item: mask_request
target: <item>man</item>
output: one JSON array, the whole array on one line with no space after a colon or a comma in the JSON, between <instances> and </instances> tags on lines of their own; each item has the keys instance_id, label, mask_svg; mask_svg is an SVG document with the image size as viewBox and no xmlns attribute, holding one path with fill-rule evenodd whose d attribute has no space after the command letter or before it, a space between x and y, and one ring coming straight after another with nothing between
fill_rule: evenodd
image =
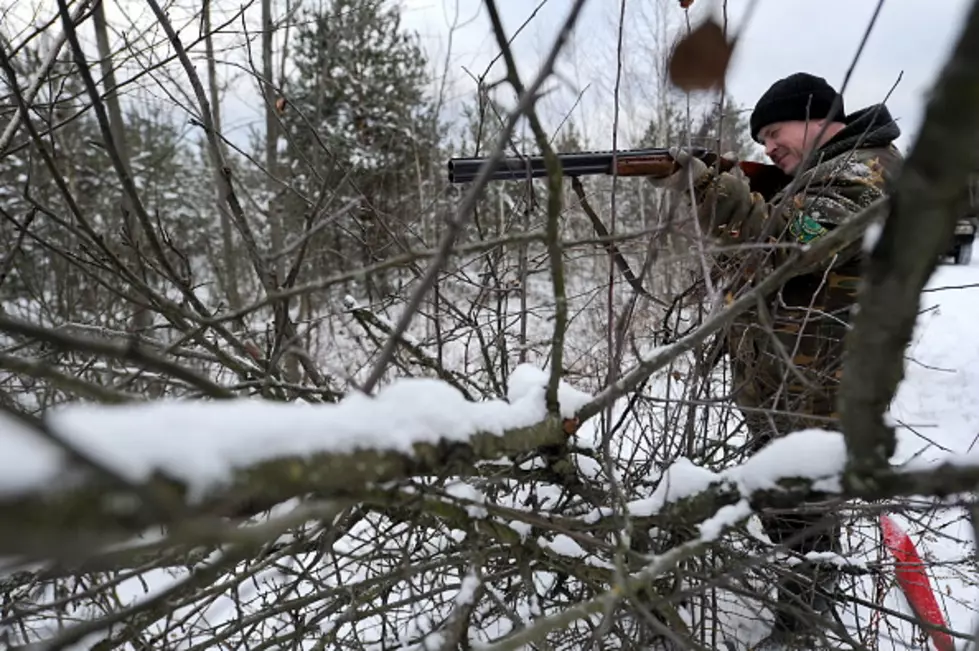
<instances>
[{"instance_id":1,"label":"man","mask_svg":"<svg viewBox=\"0 0 979 651\"><path fill-rule=\"evenodd\" d=\"M750 119L751 137L764 146L766 155L787 174L798 176L797 190L789 194L785 188L767 202L750 188L739 172L717 174L695 158L677 155L685 173L673 175L668 184L694 200L702 230L718 244L717 262L725 269L733 292L783 262L792 250L788 247L752 248L737 245L767 243L804 245L818 239L884 195L903 158L893 143L901 133L885 106L877 105L846 115L842 98L823 78L799 72L774 83L757 102ZM733 398L743 414L750 435L749 452L756 452L774 437L810 427L833 428L845 335L860 272L862 245L858 239L822 264L800 271L753 312L739 319L728 334L727 343L733 370ZM779 582L775 629L776 638L802 633L812 613L828 611L837 576L825 566L800 565ZM800 556L812 551L836 551L840 539L839 523L828 523L825 514L809 512L763 517L763 526L775 545L784 544Z\"/></svg>"}]
</instances>

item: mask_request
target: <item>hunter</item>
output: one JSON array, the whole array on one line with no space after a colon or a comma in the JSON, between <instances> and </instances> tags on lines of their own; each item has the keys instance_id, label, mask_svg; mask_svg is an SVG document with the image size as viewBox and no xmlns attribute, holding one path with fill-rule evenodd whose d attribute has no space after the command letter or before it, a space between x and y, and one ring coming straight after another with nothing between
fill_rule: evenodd
<instances>
[{"instance_id":1,"label":"hunter","mask_svg":"<svg viewBox=\"0 0 979 651\"><path fill-rule=\"evenodd\" d=\"M764 146L767 157L785 173L799 177L793 195L783 190L767 201L751 191L740 171L719 174L700 160L677 152L682 172L672 175L666 184L695 202L702 230L720 246L714 260L728 272L740 266L741 279L761 278L788 256L790 247L762 248L764 257L758 260L759 247L737 249L739 244L810 244L884 195L903 160L894 143L901 132L883 103L846 114L842 96L821 77L799 72L774 83L759 99L750 117L751 138ZM726 340L733 371L733 399L746 420L751 454L774 438L805 428L834 429L837 420L836 405L844 343L860 273L862 244L859 238L820 265L802 270L730 329ZM779 582L773 637L792 637L805 633L813 612L824 614L831 608L839 574L824 563L819 566L804 564L792 567ZM821 512L763 516L761 521L772 542L803 556L809 552L835 552L839 550L840 524Z\"/></svg>"}]
</instances>

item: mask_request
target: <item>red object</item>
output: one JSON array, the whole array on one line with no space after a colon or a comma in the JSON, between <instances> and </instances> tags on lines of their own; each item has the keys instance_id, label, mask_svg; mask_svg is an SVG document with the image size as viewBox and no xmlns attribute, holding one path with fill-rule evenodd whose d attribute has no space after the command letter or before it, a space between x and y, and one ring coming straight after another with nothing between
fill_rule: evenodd
<instances>
[{"instance_id":1,"label":"red object","mask_svg":"<svg viewBox=\"0 0 979 651\"><path fill-rule=\"evenodd\" d=\"M880 525L885 546L889 549L896 562L896 578L915 616L921 620L933 625L948 628L944 616L935 596L923 561L910 537L892 518L885 514L880 515ZM932 629L925 629L938 651L954 651L954 645L951 636L944 632Z\"/></svg>"}]
</instances>

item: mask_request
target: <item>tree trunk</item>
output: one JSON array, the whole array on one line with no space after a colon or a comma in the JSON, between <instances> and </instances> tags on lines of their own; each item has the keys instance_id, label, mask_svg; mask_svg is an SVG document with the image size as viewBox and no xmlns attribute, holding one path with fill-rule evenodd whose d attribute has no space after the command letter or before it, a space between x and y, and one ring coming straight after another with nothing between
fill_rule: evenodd
<instances>
[{"instance_id":1,"label":"tree trunk","mask_svg":"<svg viewBox=\"0 0 979 651\"><path fill-rule=\"evenodd\" d=\"M262 18L262 91L265 107L266 138L265 145L265 166L269 176L267 185L268 209L272 250L278 252L284 248L284 236L279 203L276 197L279 190L275 180L278 176L278 161L277 150L279 131L279 124L276 115L276 95L274 87L273 54L273 30L271 0L262 0L261 8ZM283 261L280 256L272 261L273 272L277 283L281 283L283 279Z\"/></svg>"},{"instance_id":2,"label":"tree trunk","mask_svg":"<svg viewBox=\"0 0 979 651\"><path fill-rule=\"evenodd\" d=\"M237 311L242 305L238 277L238 269L232 220L219 189L217 190L216 200L220 215L220 222L222 241L223 272L218 273L219 278L223 275L223 285L227 294L228 306L231 311ZM221 114L219 100L219 93L211 23L211 0L204 0L202 17L205 34L205 47L208 71L211 111L214 128L217 133L221 134ZM218 144L225 150L223 141Z\"/></svg>"},{"instance_id":3,"label":"tree trunk","mask_svg":"<svg viewBox=\"0 0 979 651\"><path fill-rule=\"evenodd\" d=\"M96 3L93 9L93 19L104 89L104 100L108 117L110 131L123 166L128 174L132 178L131 156L126 138L125 127L118 96L104 7L102 3ZM125 192L121 199L125 230L132 239L132 252L131 259L135 269L142 265L140 258L141 241L133 204ZM132 314L131 329L137 334L149 328L152 324L151 314L143 307L136 305Z\"/></svg>"}]
</instances>

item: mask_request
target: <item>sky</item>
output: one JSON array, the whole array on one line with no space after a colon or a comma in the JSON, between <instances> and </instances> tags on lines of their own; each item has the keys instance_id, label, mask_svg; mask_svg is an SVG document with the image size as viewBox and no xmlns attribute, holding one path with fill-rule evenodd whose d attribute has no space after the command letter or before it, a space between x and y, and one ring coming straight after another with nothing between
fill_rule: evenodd
<instances>
[{"instance_id":1,"label":"sky","mask_svg":"<svg viewBox=\"0 0 979 651\"><path fill-rule=\"evenodd\" d=\"M840 89L879 2L882 8L843 94L849 111L884 100L904 132L897 143L904 151L913 144L929 91L957 39L970 2L964 0L727 0L729 31L740 35L727 78L727 94L748 110L773 81L802 70L824 77ZM627 147L639 137L654 112L659 77L657 70L686 19L695 25L709 13L721 17L724 0L695 0L689 13L681 9L677 0L586 0L585 8L557 66L558 76L550 81L539 106L546 128L553 132L566 120L572 121L591 148L606 149L612 146ZM474 106L476 85L472 77L484 75L493 59L486 81L499 81L504 69L483 0L383 0L401 7L403 28L417 33L428 59L433 92L442 92L445 98L443 116L448 123L458 119L464 106ZM574 0L496 0L524 82L530 82L551 45ZM236 47L222 53L238 62L221 68L226 93L222 105L225 135L238 145L246 147L251 136L263 126L262 106L249 73L237 20L226 31ZM138 0L109 5L116 47L145 30L158 40L163 38L149 9ZM36 19L35 9L47 17L55 10L49 0L17 3L25 25ZM624 1L625 11L618 116L615 111L619 13ZM253 2L245 12L254 54L258 55L259 4ZM200 21L189 14L175 20L185 41L196 36ZM184 106L195 104L176 64L172 65ZM513 105L513 91L502 85L494 97ZM238 11L240 3L217 3L224 13ZM199 5L193 3L184 9L195 13ZM279 14L286 3L274 0ZM329 0L308 0L307 7ZM161 92L153 92L165 101L170 99ZM179 15L183 4L171 8Z\"/></svg>"},{"instance_id":2,"label":"sky","mask_svg":"<svg viewBox=\"0 0 979 651\"><path fill-rule=\"evenodd\" d=\"M837 89L841 88L879 0L758 0L746 22L745 13L752 0L729 0L728 25L740 34L727 79L727 93L749 108L774 80L803 70L824 77ZM898 142L902 149L909 147L921 121L928 94L957 38L970 3L965 0L885 0L843 95L848 111L885 100L904 133ZM619 0L588 0L571 45L558 67L563 81L544 109L554 111L553 125L574 106L573 119L583 127L591 145L603 147L611 145ZM447 69L451 78L451 99L470 99L475 86L466 71L481 72L499 51L482 0L401 0L405 27L417 31L437 73ZM676 0L627 0L622 42L630 55L622 70L622 87L631 89L629 108L620 110L620 125L645 111L642 93L655 89L655 41L668 42L685 17ZM525 82L531 79L571 6L571 0L497 0L506 32L510 35L536 11L536 16L512 42ZM697 0L691 9L690 20L695 25L708 11L721 18L722 3ZM452 37L448 66L444 66L450 43L450 26L457 14L459 26ZM627 142L632 132L620 128L618 142ZM500 63L492 71L499 79Z\"/></svg>"}]
</instances>

